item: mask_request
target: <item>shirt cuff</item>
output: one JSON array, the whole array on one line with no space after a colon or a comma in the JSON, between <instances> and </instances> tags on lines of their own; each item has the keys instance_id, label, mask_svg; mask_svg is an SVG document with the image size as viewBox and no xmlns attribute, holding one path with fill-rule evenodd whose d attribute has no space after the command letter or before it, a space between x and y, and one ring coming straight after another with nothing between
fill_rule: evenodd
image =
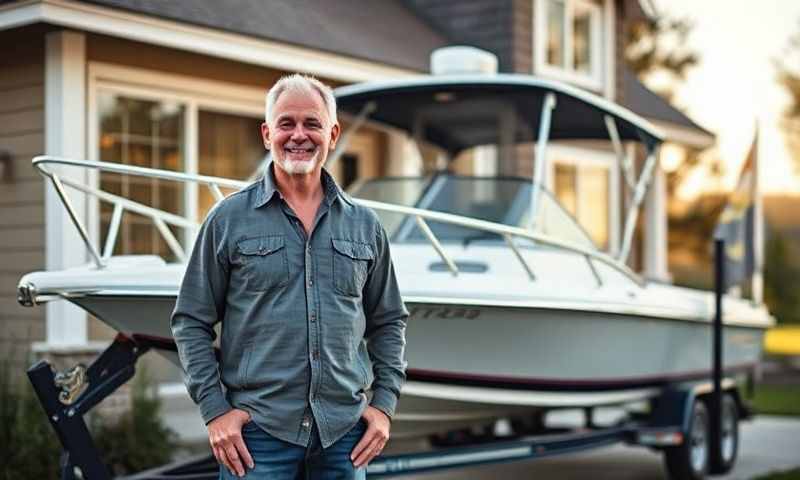
<instances>
[{"instance_id":1,"label":"shirt cuff","mask_svg":"<svg viewBox=\"0 0 800 480\"><path fill-rule=\"evenodd\" d=\"M398 399L396 394L394 394L391 390L377 386L373 391L372 399L370 405L386 414L391 419L394 415Z\"/></svg>"},{"instance_id":2,"label":"shirt cuff","mask_svg":"<svg viewBox=\"0 0 800 480\"><path fill-rule=\"evenodd\" d=\"M208 425L211 421L233 409L231 405L225 400L221 393L220 394L207 397L200 404L201 415L206 425Z\"/></svg>"}]
</instances>

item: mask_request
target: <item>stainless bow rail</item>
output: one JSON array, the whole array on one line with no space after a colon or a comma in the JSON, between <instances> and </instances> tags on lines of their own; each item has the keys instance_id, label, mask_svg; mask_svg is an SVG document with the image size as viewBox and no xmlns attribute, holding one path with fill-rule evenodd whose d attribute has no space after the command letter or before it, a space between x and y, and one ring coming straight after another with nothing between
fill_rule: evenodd
<instances>
[{"instance_id":1,"label":"stainless bow rail","mask_svg":"<svg viewBox=\"0 0 800 480\"><path fill-rule=\"evenodd\" d=\"M186 253L167 225L190 229L197 229L199 225L194 220L134 201L61 176L47 168L49 164L84 168L113 173L202 185L208 188L217 203L225 198L220 188L239 189L244 188L248 182L217 177L192 174L99 161L79 160L53 156L43 155L34 158L31 163L45 178L50 180L98 269L105 268L115 246L124 213L128 211L150 218L168 246L180 261L186 261ZM412 217L437 253L453 275L458 275L459 269L428 225L428 221L440 222L498 235L504 240L531 280L535 280L534 271L522 254L514 239L519 238L570 251L583 256L599 285L603 284L593 262L597 261L605 264L620 272L639 285L644 285L643 280L620 261L601 252L547 235L522 228L446 213L362 199L354 199L355 202L375 210L402 214ZM102 252L93 244L87 231L65 191L65 185L98 199L112 204L114 208Z\"/></svg>"}]
</instances>

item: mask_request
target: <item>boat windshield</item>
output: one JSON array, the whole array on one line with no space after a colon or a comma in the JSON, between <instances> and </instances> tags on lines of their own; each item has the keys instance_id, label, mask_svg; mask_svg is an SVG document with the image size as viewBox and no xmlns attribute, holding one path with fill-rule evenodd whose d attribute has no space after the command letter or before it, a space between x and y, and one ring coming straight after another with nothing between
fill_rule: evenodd
<instances>
[{"instance_id":1,"label":"boat windshield","mask_svg":"<svg viewBox=\"0 0 800 480\"><path fill-rule=\"evenodd\" d=\"M476 177L447 174L439 174L432 177L381 178L368 180L354 187L350 192L354 197L458 215L517 227L530 228L531 180L514 177ZM589 236L547 191L542 191L536 226L537 232L590 249L597 249ZM441 242L448 243L457 242L465 244L480 241L503 241L500 235L490 232L429 220L429 225L434 234ZM428 241L412 217L398 213L378 211L383 225L393 242L411 242Z\"/></svg>"}]
</instances>

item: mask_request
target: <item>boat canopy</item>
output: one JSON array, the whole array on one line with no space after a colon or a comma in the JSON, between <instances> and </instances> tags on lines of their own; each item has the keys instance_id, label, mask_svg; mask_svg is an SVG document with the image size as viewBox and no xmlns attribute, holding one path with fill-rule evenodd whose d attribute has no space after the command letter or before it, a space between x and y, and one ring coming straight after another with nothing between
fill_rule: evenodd
<instances>
[{"instance_id":1,"label":"boat canopy","mask_svg":"<svg viewBox=\"0 0 800 480\"><path fill-rule=\"evenodd\" d=\"M620 140L642 142L650 152L662 141L662 135L658 129L636 114L600 97L565 84L520 74L495 74L491 75L457 75L425 76L393 81L356 84L338 88L336 94L339 111L357 117L366 115L368 119L403 130L446 151L453 157L463 150L480 145L535 142L541 123L540 113L546 105L548 96L555 100L549 134L550 140L594 139L609 140L608 118L613 120Z\"/></svg>"}]
</instances>

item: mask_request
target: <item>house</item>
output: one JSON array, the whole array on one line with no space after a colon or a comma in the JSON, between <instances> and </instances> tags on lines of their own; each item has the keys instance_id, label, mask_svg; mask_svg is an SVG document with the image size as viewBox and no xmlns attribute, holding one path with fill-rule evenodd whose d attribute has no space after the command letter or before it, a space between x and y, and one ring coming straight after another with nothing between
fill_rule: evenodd
<instances>
[{"instance_id":1,"label":"house","mask_svg":"<svg viewBox=\"0 0 800 480\"><path fill-rule=\"evenodd\" d=\"M41 153L245 179L264 155L258 134L266 88L285 72L303 71L334 85L415 75L428 71L430 51L449 44L470 44L497 54L502 72L527 73L565 81L624 105L659 125L677 148L701 148L713 142L712 136L651 92L626 71L623 60L624 25L645 15L640 4L632 0L388 0L366 4L356 0L337 0L335 9L326 1L195 0L191 2L115 0L0 0L0 163L3 173L0 193L0 345L5 356L13 349L17 368L25 366L31 349L38 355L93 355L102 349L114 332L65 302L51 302L45 310L18 307L14 291L18 280L26 271L65 268L87 262L84 246L54 192L31 167L30 157ZM553 144L549 186L603 248L614 254L620 247L624 197L618 157L608 142ZM403 157L408 141L401 136L367 129L354 138L346 152L349 168L332 172L343 182L371 176L420 173L418 164L379 160ZM185 187L64 170L63 176L91 182L149 204L200 219L212 203L210 195L192 186ZM649 277L667 279L665 195L663 173L655 175L631 265ZM150 223L126 216L115 253L168 253L168 248ZM112 214L110 207L76 198L75 204L95 241L103 239ZM513 163L478 165L482 173L531 175L533 148L521 148ZM156 368L164 394L184 395L177 368Z\"/></svg>"}]
</instances>

